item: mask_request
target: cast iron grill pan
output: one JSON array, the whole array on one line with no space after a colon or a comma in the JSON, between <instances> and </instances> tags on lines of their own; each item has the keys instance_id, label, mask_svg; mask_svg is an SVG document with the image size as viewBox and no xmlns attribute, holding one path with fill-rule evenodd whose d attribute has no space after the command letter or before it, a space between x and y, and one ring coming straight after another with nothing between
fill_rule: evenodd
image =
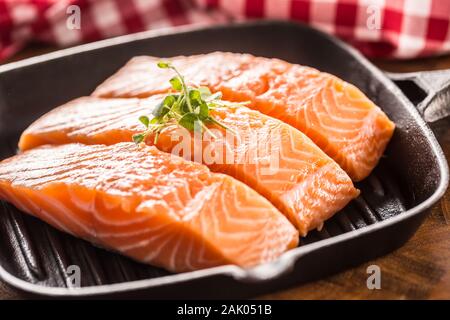
<instances>
[{"instance_id":1,"label":"cast iron grill pan","mask_svg":"<svg viewBox=\"0 0 450 320\"><path fill-rule=\"evenodd\" d=\"M309 65L334 74L355 84L380 106L397 125L396 133L380 163L371 176L356 185L362 191L360 196L326 223L321 231L314 231L301 241L299 248L292 250L276 262L247 271L232 266L228 266L188 273L172 274L165 270L135 262L123 256L100 249L84 241L63 233L22 212L6 202L0 202L0 276L7 282L23 290L36 294L69 297L84 295L100 297L109 296L159 298L230 298L247 297L318 278L358 264L398 248L411 236L420 224L428 209L445 191L448 175L445 159L434 137L413 106L393 83L362 57L340 42L310 28L296 24L277 22L260 22L224 27L190 30L175 34L156 35L152 33L133 35L76 48L0 68L0 160L15 154L20 133L35 119L57 105L79 96L86 95L133 56L143 54L161 56L202 53L216 50L252 53L256 55L281 58L294 63ZM419 89L412 76L407 79L397 79L407 94L419 103L432 93L427 88ZM75 288L68 267L78 265L81 271L81 288Z\"/></svg>"}]
</instances>

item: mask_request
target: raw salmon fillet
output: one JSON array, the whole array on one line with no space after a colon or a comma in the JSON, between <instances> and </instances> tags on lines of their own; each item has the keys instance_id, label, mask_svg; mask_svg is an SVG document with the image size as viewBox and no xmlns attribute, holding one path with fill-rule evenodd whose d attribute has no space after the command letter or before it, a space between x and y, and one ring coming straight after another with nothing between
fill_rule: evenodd
<instances>
[{"instance_id":1,"label":"raw salmon fillet","mask_svg":"<svg viewBox=\"0 0 450 320\"><path fill-rule=\"evenodd\" d=\"M346 173L307 137L296 129L280 121L245 107L239 106L218 108L211 112L213 116L235 132L228 141L226 134L231 132L211 126L211 130L217 130L215 138L199 137L177 126L167 127L160 135L156 146L162 151L175 153L187 159L205 163L212 171L228 174L245 183L270 200L296 227L303 236L310 230L320 227L324 221L341 209L359 193ZM112 144L131 140L132 135L141 132L146 129L137 119L142 115L149 115L161 100L163 96L153 96L146 99L105 99L93 97L83 97L70 102L48 113L31 125L23 134L19 143L19 149L26 150L45 144L61 144L75 142L87 144ZM179 152L180 141L188 146ZM145 141L151 145L154 141L153 136ZM200 141L201 149L193 147Z\"/></svg>"},{"instance_id":2,"label":"raw salmon fillet","mask_svg":"<svg viewBox=\"0 0 450 320\"><path fill-rule=\"evenodd\" d=\"M191 84L206 86L213 91L222 91L224 99L232 101L251 101L250 107L287 123L302 131L341 166L355 182L366 178L377 164L394 132L395 125L387 116L356 87L332 75L311 68L293 64L276 59L257 57L247 54L239 54L217 52L204 55L169 58ZM160 69L155 65L161 58L141 56L132 59L120 70L96 89L93 95L99 97L145 97L170 90L168 80L172 77L172 73Z\"/></svg>"},{"instance_id":3,"label":"raw salmon fillet","mask_svg":"<svg viewBox=\"0 0 450 320\"><path fill-rule=\"evenodd\" d=\"M177 272L200 269L226 264L234 264L244 267L249 267L274 260L285 251L296 246L298 242L298 233L285 217L265 199L244 184L226 175L211 173L205 166L176 157L145 145L137 146L133 143L121 143L112 146L72 144L60 146L44 146L23 153L0 162L0 198L10 202L20 209L41 219L59 229L103 247L113 250L139 261Z\"/></svg>"}]
</instances>

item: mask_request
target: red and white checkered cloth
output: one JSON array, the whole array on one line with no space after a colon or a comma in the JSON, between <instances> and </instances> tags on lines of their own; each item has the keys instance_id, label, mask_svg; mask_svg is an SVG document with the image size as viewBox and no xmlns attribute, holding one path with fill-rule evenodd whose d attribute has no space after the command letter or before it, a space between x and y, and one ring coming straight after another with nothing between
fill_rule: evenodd
<instances>
[{"instance_id":1,"label":"red and white checkered cloth","mask_svg":"<svg viewBox=\"0 0 450 320\"><path fill-rule=\"evenodd\" d=\"M62 46L67 46L145 30L189 24L214 24L237 20L268 18L286 19L301 21L342 38L357 47L365 54L372 57L410 58L450 52L450 0L0 0L0 60L9 57L31 41L42 41ZM68 28L78 7L80 12L80 28Z\"/></svg>"}]
</instances>

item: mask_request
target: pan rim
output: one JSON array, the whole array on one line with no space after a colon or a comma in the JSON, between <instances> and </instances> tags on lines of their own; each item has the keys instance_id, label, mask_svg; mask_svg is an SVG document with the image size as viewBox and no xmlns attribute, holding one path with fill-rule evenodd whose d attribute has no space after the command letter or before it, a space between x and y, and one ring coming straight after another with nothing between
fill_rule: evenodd
<instances>
[{"instance_id":1,"label":"pan rim","mask_svg":"<svg viewBox=\"0 0 450 320\"><path fill-rule=\"evenodd\" d=\"M225 29L258 26L271 26L305 28L321 37L326 38L345 51L367 68L375 78L386 84L404 105L413 117L416 123L420 127L432 150L438 165L441 179L432 195L419 204L399 215L372 225L290 250L275 261L246 270L236 266L229 265L178 274L173 274L156 278L131 281L119 283L77 288L50 287L25 281L12 275L0 265L0 279L17 288L27 292L41 295L59 297L73 297L90 296L139 290L156 287L168 284L172 285L217 275L228 276L237 281L250 283L255 282L274 280L292 269L297 259L321 247L326 247L358 237L401 222L430 208L444 195L449 183L449 171L447 162L443 152L433 133L417 110L395 84L380 70L355 49L338 39L320 31L299 23L280 20L265 20L261 21L251 21L210 26L183 26L174 28L146 31L85 44L34 57L0 66L0 74L7 72L79 53L92 51L99 49L167 35L197 32L214 29Z\"/></svg>"}]
</instances>

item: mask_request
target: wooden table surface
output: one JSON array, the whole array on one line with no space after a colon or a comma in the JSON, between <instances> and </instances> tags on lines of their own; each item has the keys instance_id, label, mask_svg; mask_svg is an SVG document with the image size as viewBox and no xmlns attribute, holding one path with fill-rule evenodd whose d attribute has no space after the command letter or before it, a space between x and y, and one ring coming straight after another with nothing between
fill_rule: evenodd
<instances>
[{"instance_id":1,"label":"wooden table surface","mask_svg":"<svg viewBox=\"0 0 450 320\"><path fill-rule=\"evenodd\" d=\"M401 248L390 254L360 266L319 281L302 285L260 297L270 299L450 299L450 188L442 200L433 208L432 212L411 240ZM426 70L450 69L450 56L439 57L402 62L386 61L374 61L381 69L396 72L406 72ZM381 290L368 290L366 284L367 276L366 267L373 264L379 265L381 272ZM450 163L450 122L449 120L440 133L438 139ZM26 297L23 293L16 291L0 281L0 299L20 299ZM13 60L19 59L51 51L53 48L39 47L33 47L16 56Z\"/></svg>"}]
</instances>

